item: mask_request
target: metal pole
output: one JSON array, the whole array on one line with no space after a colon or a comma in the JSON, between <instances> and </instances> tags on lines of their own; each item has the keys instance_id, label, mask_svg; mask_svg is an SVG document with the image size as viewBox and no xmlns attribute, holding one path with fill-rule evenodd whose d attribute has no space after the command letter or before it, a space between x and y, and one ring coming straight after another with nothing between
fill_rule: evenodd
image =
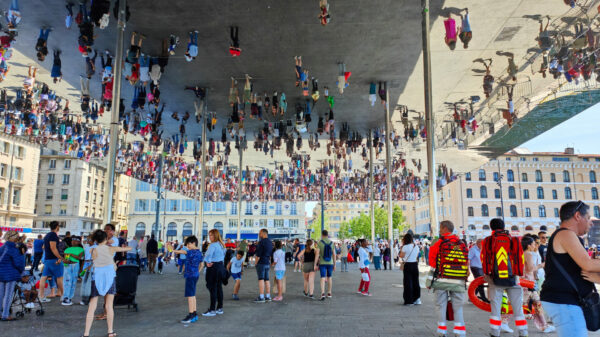
<instances>
[{"instance_id":1,"label":"metal pole","mask_svg":"<svg viewBox=\"0 0 600 337\"><path fill-rule=\"evenodd\" d=\"M206 155L205 151L206 147L206 134L207 130L206 128L207 122L206 118L207 112L207 99L205 95L205 100L204 105L202 122L203 124L202 130L201 149L201 171L200 202L200 225L201 227L199 237L199 242L202 243L203 241L204 215L205 184L206 170Z\"/></svg>"},{"instance_id":2,"label":"metal pole","mask_svg":"<svg viewBox=\"0 0 600 337\"><path fill-rule=\"evenodd\" d=\"M119 113L121 90L123 59L123 51L124 33L126 22L125 23L126 0L121 0L119 7L117 27L117 42L115 54L115 69L113 78L114 84L111 115L109 152L108 159L108 177L104 195L105 215L104 217L105 223L111 223L112 219L112 209L114 182L116 159L116 155L119 137Z\"/></svg>"},{"instance_id":3,"label":"metal pole","mask_svg":"<svg viewBox=\"0 0 600 337\"><path fill-rule=\"evenodd\" d=\"M12 190L13 186L12 182L13 182L13 174L14 164L13 166L14 158L14 148L17 146L14 138L10 137L12 138L11 149L11 158L10 165L8 190L7 207L7 212L4 218L4 225L7 226L7 222L10 218L10 214L12 201L11 199L13 192Z\"/></svg>"},{"instance_id":4,"label":"metal pole","mask_svg":"<svg viewBox=\"0 0 600 337\"><path fill-rule=\"evenodd\" d=\"M164 242L166 242L167 235L166 234L167 229L166 224L166 220L167 202L167 195L168 191L164 191L164 203L163 220L161 236L162 237Z\"/></svg>"},{"instance_id":5,"label":"metal pole","mask_svg":"<svg viewBox=\"0 0 600 337\"><path fill-rule=\"evenodd\" d=\"M238 189L237 193L238 199L238 217L237 236L236 234L237 241L241 241L241 226L242 192L242 172L243 156L243 152L241 139L240 139L238 152L239 156L238 179Z\"/></svg>"},{"instance_id":6,"label":"metal pole","mask_svg":"<svg viewBox=\"0 0 600 337\"><path fill-rule=\"evenodd\" d=\"M498 179L497 183L499 187L500 191L501 207L502 220L504 221L505 217L504 212L503 198L502 181L503 176L501 173L500 168L500 164L499 160L497 160L498 168Z\"/></svg>"},{"instance_id":7,"label":"metal pole","mask_svg":"<svg viewBox=\"0 0 600 337\"><path fill-rule=\"evenodd\" d=\"M322 174L321 177L321 231L322 233L325 229L324 216L324 208L325 210L324 201L324 185L325 173L323 165L321 165Z\"/></svg>"},{"instance_id":8,"label":"metal pole","mask_svg":"<svg viewBox=\"0 0 600 337\"><path fill-rule=\"evenodd\" d=\"M389 87L386 81L386 94L385 117L385 138L386 160L386 172L388 208L388 236L390 251L393 249L393 216L392 218L393 207L391 179L392 172L391 167L391 151L390 138L391 130L390 122L389 99ZM390 270L393 270L394 264L392 261L390 264Z\"/></svg>"},{"instance_id":9,"label":"metal pole","mask_svg":"<svg viewBox=\"0 0 600 337\"><path fill-rule=\"evenodd\" d=\"M369 129L368 139L369 151L369 187L370 209L371 231L371 242L374 243L375 241L375 232L374 209L374 189L373 166L373 146L372 133Z\"/></svg>"},{"instance_id":10,"label":"metal pole","mask_svg":"<svg viewBox=\"0 0 600 337\"><path fill-rule=\"evenodd\" d=\"M160 202L162 197L161 194L162 184L163 164L164 158L162 154L160 152L160 156L158 168L157 191L156 204L155 227L157 231L160 227ZM156 237L158 237L160 232L156 234L154 228L152 228L151 231L155 236Z\"/></svg>"},{"instance_id":11,"label":"metal pole","mask_svg":"<svg viewBox=\"0 0 600 337\"><path fill-rule=\"evenodd\" d=\"M421 0L422 8L422 38L424 81L425 112L426 122L426 134L428 171L429 191L429 208L432 236L438 233L437 198L437 190L435 172L435 165L434 152L435 148L434 139L434 118L432 108L432 94L431 71L431 65L429 31L430 20L429 19L429 0Z\"/></svg>"}]
</instances>

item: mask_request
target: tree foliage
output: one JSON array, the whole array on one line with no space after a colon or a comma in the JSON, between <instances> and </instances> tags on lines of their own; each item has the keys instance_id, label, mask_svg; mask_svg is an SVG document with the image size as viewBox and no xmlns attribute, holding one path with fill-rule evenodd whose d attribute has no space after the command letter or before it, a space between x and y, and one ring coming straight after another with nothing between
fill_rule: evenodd
<instances>
[{"instance_id":1,"label":"tree foliage","mask_svg":"<svg viewBox=\"0 0 600 337\"><path fill-rule=\"evenodd\" d=\"M312 225L310 227L311 231L310 235L310 239L317 240L321 238L321 217L317 216L313 221ZM329 221L327 216L325 216L325 229L329 231L330 229Z\"/></svg>"},{"instance_id":2,"label":"tree foliage","mask_svg":"<svg viewBox=\"0 0 600 337\"><path fill-rule=\"evenodd\" d=\"M359 216L354 218L347 222L342 223L337 236L342 239L355 238L371 238L371 221L370 214L366 213L363 213ZM379 207L375 207L374 214L375 236L384 239L388 239L388 227L387 208ZM401 234L405 229L409 227L406 223L401 208L396 205L393 209L392 217L393 229L398 229Z\"/></svg>"}]
</instances>

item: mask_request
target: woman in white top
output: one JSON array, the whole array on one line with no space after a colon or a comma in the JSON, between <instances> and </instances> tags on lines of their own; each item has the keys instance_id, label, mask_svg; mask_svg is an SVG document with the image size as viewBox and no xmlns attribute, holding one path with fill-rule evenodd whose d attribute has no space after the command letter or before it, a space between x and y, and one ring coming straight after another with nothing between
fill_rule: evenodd
<instances>
[{"instance_id":1,"label":"woman in white top","mask_svg":"<svg viewBox=\"0 0 600 337\"><path fill-rule=\"evenodd\" d=\"M371 296L369 289L371 278L368 265L369 266L370 262L369 258L369 254L366 248L368 247L368 241L365 239L359 239L359 246L360 246L358 250L359 260L358 262L361 273L361 280L359 285L358 292L359 293L366 296Z\"/></svg>"},{"instance_id":2,"label":"woman in white top","mask_svg":"<svg viewBox=\"0 0 600 337\"><path fill-rule=\"evenodd\" d=\"M410 305L421 304L420 295L419 275L418 264L419 247L414 243L412 234L408 233L404 235L402 242L403 244L400 250L400 258L404 261L403 280L404 291L403 295L404 301L404 305Z\"/></svg>"},{"instance_id":3,"label":"woman in white top","mask_svg":"<svg viewBox=\"0 0 600 337\"><path fill-rule=\"evenodd\" d=\"M92 238L96 245L91 250L94 272L94 276L91 285L91 293L86 320L85 331L83 337L88 337L90 331L98 301L98 296L104 296L105 300L105 306L108 331L108 337L117 337L113 330L114 313L113 308L113 301L116 290L115 284L116 268L113 258L115 253L129 251L132 247L117 247L109 246L107 242L107 233L101 230L97 230L92 234Z\"/></svg>"}]
</instances>

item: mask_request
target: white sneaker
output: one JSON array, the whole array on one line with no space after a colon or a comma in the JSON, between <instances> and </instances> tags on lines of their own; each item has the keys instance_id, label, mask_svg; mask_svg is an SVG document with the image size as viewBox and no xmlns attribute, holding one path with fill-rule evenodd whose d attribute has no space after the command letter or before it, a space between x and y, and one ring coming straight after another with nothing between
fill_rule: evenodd
<instances>
[{"instance_id":1,"label":"white sneaker","mask_svg":"<svg viewBox=\"0 0 600 337\"><path fill-rule=\"evenodd\" d=\"M47 303L51 302L51 300L45 297L42 298L41 296L39 299L41 303Z\"/></svg>"},{"instance_id":2,"label":"white sneaker","mask_svg":"<svg viewBox=\"0 0 600 337\"><path fill-rule=\"evenodd\" d=\"M515 331L511 329L506 323L502 323L500 328L502 332L512 333Z\"/></svg>"},{"instance_id":3,"label":"white sneaker","mask_svg":"<svg viewBox=\"0 0 600 337\"><path fill-rule=\"evenodd\" d=\"M34 303L26 303L25 306L25 308L31 309L35 308L35 307Z\"/></svg>"},{"instance_id":4,"label":"white sneaker","mask_svg":"<svg viewBox=\"0 0 600 337\"><path fill-rule=\"evenodd\" d=\"M542 332L545 333L551 333L556 331L556 328L554 326L550 325Z\"/></svg>"},{"instance_id":5,"label":"white sneaker","mask_svg":"<svg viewBox=\"0 0 600 337\"><path fill-rule=\"evenodd\" d=\"M422 303L420 299L421 298L418 299L412 304L417 305L421 305Z\"/></svg>"}]
</instances>

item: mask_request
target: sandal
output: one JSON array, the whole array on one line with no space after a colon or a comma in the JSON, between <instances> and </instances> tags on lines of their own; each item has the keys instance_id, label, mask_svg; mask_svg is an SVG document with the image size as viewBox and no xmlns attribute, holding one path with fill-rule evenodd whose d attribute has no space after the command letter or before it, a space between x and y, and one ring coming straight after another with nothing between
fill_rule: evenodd
<instances>
[{"instance_id":1,"label":"sandal","mask_svg":"<svg viewBox=\"0 0 600 337\"><path fill-rule=\"evenodd\" d=\"M94 318L97 320L106 320L107 318L105 314L101 314L99 315L98 315Z\"/></svg>"},{"instance_id":2,"label":"sandal","mask_svg":"<svg viewBox=\"0 0 600 337\"><path fill-rule=\"evenodd\" d=\"M107 337L115 337L118 335L114 332L111 332L107 334Z\"/></svg>"}]
</instances>

